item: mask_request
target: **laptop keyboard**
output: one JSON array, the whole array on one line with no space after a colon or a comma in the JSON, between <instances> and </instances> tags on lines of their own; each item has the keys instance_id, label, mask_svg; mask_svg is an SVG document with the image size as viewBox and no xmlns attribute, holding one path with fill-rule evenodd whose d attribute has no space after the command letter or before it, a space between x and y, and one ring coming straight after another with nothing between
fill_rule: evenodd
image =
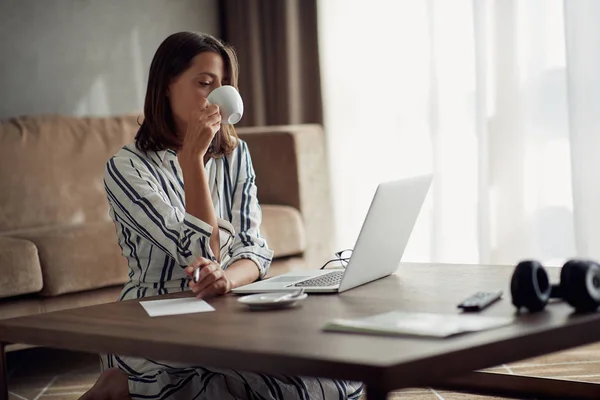
<instances>
[{"instance_id":1,"label":"laptop keyboard","mask_svg":"<svg viewBox=\"0 0 600 400\"><path fill-rule=\"evenodd\" d=\"M345 271L335 271L330 273L326 274L313 278L303 281L297 283L292 286L296 287L326 287L339 285L341 281Z\"/></svg>"}]
</instances>

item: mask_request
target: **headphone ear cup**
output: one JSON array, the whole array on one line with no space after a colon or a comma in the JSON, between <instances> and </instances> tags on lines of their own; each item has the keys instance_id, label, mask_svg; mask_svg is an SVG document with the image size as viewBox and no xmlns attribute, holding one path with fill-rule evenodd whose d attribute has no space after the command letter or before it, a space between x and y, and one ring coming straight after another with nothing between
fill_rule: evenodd
<instances>
[{"instance_id":1,"label":"headphone ear cup","mask_svg":"<svg viewBox=\"0 0 600 400\"><path fill-rule=\"evenodd\" d=\"M594 261L582 260L570 260L561 268L561 281L560 285L563 299L578 312L586 312L595 311L600 304L600 265Z\"/></svg>"},{"instance_id":2,"label":"headphone ear cup","mask_svg":"<svg viewBox=\"0 0 600 400\"><path fill-rule=\"evenodd\" d=\"M551 289L548 276L542 265L536 261L522 261L516 266L511 279L511 293L513 305L518 309L525 307L531 312L535 312L543 310L549 299Z\"/></svg>"}]
</instances>

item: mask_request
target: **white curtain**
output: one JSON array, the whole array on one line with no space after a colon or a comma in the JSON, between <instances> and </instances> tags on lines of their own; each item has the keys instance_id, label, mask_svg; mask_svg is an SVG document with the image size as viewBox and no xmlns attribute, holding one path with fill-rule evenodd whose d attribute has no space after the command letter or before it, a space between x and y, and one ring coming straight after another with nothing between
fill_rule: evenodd
<instances>
[{"instance_id":1,"label":"white curtain","mask_svg":"<svg viewBox=\"0 0 600 400\"><path fill-rule=\"evenodd\" d=\"M600 45L600 0L319 0L319 29L326 133L330 157L336 227L337 248L353 247L377 183L433 171L434 182L402 260L432 262L514 264L524 258L535 258L549 265L557 265L574 256L600 259Z\"/></svg>"}]
</instances>

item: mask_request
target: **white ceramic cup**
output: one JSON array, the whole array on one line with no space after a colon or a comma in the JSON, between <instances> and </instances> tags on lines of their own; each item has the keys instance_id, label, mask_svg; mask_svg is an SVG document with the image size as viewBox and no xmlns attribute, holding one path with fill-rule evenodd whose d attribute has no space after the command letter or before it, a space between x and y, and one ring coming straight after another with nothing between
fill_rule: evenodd
<instances>
[{"instance_id":1,"label":"white ceramic cup","mask_svg":"<svg viewBox=\"0 0 600 400\"><path fill-rule=\"evenodd\" d=\"M222 115L222 124L230 124L232 125L237 123L242 119L244 108L242 99L238 91L232 86L226 85L217 88L210 93L207 98L210 104L215 104L219 106L221 117Z\"/></svg>"}]
</instances>

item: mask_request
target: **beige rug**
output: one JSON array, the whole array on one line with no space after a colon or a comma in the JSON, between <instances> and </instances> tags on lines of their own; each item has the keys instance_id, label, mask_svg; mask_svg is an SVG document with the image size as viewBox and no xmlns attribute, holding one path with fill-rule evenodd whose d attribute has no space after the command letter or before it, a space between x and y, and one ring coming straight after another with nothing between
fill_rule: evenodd
<instances>
[{"instance_id":1,"label":"beige rug","mask_svg":"<svg viewBox=\"0 0 600 400\"><path fill-rule=\"evenodd\" d=\"M36 348L8 353L7 358L9 369L9 400L76 400L88 389L92 386L99 374L99 360L97 356L88 354L40 348ZM489 370L502 373L558 378L600 383L600 343L578 348L516 363L499 366ZM440 400L489 400L501 398L434 390L427 388L414 388L390 394L389 399Z\"/></svg>"}]
</instances>

